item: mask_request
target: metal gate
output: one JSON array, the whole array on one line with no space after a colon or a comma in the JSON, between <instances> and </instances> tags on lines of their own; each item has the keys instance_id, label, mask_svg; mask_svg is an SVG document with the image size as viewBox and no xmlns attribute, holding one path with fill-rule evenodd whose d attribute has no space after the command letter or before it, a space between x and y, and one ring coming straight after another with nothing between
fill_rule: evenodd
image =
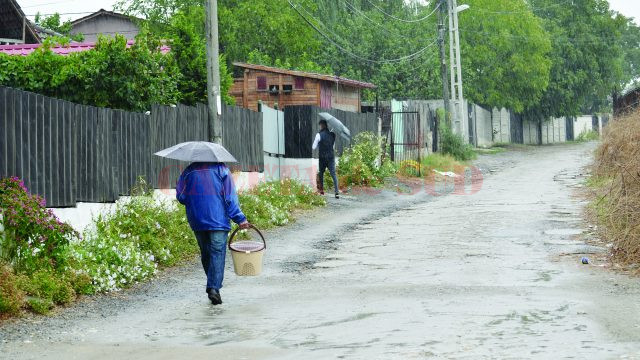
<instances>
[{"instance_id":1,"label":"metal gate","mask_svg":"<svg viewBox=\"0 0 640 360\"><path fill-rule=\"evenodd\" d=\"M393 161L400 162L407 160L413 160L419 163L421 162L422 135L420 125L420 116L418 111L402 111L398 112L389 112L390 120L390 156ZM420 176L420 168L418 165L417 170Z\"/></svg>"}]
</instances>

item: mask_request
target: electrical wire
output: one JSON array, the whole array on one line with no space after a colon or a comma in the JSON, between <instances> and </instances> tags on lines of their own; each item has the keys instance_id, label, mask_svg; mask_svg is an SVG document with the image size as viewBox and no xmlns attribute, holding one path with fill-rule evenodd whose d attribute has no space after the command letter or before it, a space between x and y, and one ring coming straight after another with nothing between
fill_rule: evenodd
<instances>
[{"instance_id":1,"label":"electrical wire","mask_svg":"<svg viewBox=\"0 0 640 360\"><path fill-rule=\"evenodd\" d=\"M370 0L366 0L367 2L380 12L386 16L395 20L403 22L412 23L420 22L425 20L434 15L436 11L440 8L441 4L440 2L435 8L434 8L432 12L422 18L409 20L400 18L386 12L381 8L375 4Z\"/></svg>"},{"instance_id":2,"label":"electrical wire","mask_svg":"<svg viewBox=\"0 0 640 360\"><path fill-rule=\"evenodd\" d=\"M365 13L346 0L344 0L344 2L347 6L348 7L359 14L364 18L374 25L380 28L386 33L390 35L398 35L402 36L402 35L398 33L394 34L392 33L381 24L377 22L372 19Z\"/></svg>"},{"instance_id":3,"label":"electrical wire","mask_svg":"<svg viewBox=\"0 0 640 360\"><path fill-rule=\"evenodd\" d=\"M317 26L303 15L299 8L289 0L287 1L293 9L297 12L300 17L320 35L333 45L344 53L352 57L366 62L379 64L394 63L411 60L418 57L424 53L430 48L434 46L438 43L438 38L425 47L411 54L393 59L385 59L381 60L368 58L357 54L333 40L331 37L326 34Z\"/></svg>"}]
</instances>

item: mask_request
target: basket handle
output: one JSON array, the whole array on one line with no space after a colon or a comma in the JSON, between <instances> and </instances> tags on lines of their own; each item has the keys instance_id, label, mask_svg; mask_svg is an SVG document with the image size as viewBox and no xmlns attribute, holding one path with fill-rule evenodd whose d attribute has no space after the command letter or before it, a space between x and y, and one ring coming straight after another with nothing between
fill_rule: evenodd
<instances>
[{"instance_id":1,"label":"basket handle","mask_svg":"<svg viewBox=\"0 0 640 360\"><path fill-rule=\"evenodd\" d=\"M248 224L250 228L255 230L260 236L262 240L264 247L263 249L266 249L266 242L264 237L262 233L257 227L252 224ZM231 244L236 234L240 229L240 227L237 227L232 233L228 241L228 247L231 251Z\"/></svg>"}]
</instances>

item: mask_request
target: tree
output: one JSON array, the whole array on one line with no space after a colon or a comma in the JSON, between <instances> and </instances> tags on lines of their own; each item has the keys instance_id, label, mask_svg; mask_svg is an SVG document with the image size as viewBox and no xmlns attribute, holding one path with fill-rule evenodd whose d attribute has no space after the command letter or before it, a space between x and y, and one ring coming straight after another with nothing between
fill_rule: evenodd
<instances>
[{"instance_id":1,"label":"tree","mask_svg":"<svg viewBox=\"0 0 640 360\"><path fill-rule=\"evenodd\" d=\"M77 41L83 41L85 37L81 34L77 34L71 35L70 32L72 28L71 25L71 21L67 20L63 22L61 21L61 17L59 13L55 13L49 16L43 16L37 13L34 20L36 24L45 28L56 32L67 37L72 40Z\"/></svg>"},{"instance_id":2,"label":"tree","mask_svg":"<svg viewBox=\"0 0 640 360\"><path fill-rule=\"evenodd\" d=\"M549 84L551 62L548 56L551 49L550 39L541 22L522 0L468 0L471 9L459 14L461 38L461 55L465 97L478 104L508 108L520 113L538 103Z\"/></svg>"},{"instance_id":3,"label":"tree","mask_svg":"<svg viewBox=\"0 0 640 360\"><path fill-rule=\"evenodd\" d=\"M219 2L220 36L220 48L229 61L248 61L251 55L274 64L278 60L283 63L289 64L294 68L308 67L314 56L320 52L322 44L313 31L297 14L290 6L287 0L257 0L251 1L223 0ZM313 9L315 3L309 0L295 1Z\"/></svg>"},{"instance_id":4,"label":"tree","mask_svg":"<svg viewBox=\"0 0 640 360\"><path fill-rule=\"evenodd\" d=\"M585 0L559 4L554 0L530 0L536 15L543 19L544 27L551 36L552 46L551 56L552 64L549 86L538 103L528 109L528 113L542 118L568 116L576 115L582 112L595 112L606 108L607 98L616 87L622 76L621 60L622 52L619 40L621 36L621 22L615 18L606 0Z\"/></svg>"},{"instance_id":5,"label":"tree","mask_svg":"<svg viewBox=\"0 0 640 360\"><path fill-rule=\"evenodd\" d=\"M640 27L637 26L632 18L628 18L618 15L619 20L623 22L622 29L622 34L620 40L623 53L622 70L622 77L619 89L621 90L627 87L635 87L640 86Z\"/></svg>"},{"instance_id":6,"label":"tree","mask_svg":"<svg viewBox=\"0 0 640 360\"><path fill-rule=\"evenodd\" d=\"M178 83L178 89L181 95L181 102L188 104L203 103L207 103L207 79L206 56L206 41L204 33L204 10L200 7L192 7L185 10L181 10L172 16L171 25L168 30L171 41L171 51L180 70L180 79ZM229 95L229 90L233 83L233 79L228 69L225 57L223 53L220 57L220 69L221 87L224 101L228 104L234 104L234 98Z\"/></svg>"}]
</instances>

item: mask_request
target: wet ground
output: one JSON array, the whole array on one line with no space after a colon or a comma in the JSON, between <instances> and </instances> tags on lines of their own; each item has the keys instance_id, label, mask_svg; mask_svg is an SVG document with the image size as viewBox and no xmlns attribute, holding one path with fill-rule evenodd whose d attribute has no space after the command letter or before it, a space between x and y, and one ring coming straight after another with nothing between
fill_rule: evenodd
<instances>
[{"instance_id":1,"label":"wet ground","mask_svg":"<svg viewBox=\"0 0 640 360\"><path fill-rule=\"evenodd\" d=\"M411 196L387 192L374 196L347 196L312 214L308 214L294 225L268 234L269 246L263 275L253 278L238 278L229 269L223 292L223 306L210 306L202 289L204 276L196 264L172 270L154 281L125 292L91 298L52 317L33 317L0 326L0 359L176 359L181 358L258 359L399 359L450 358L552 359L588 357L594 359L640 358L640 280L606 271L595 260L589 265L582 265L579 258L604 250L584 244L581 234L588 228L581 220L582 202L571 195L580 184L582 168L589 163L593 144L520 149L480 158L477 162L485 174L481 190L472 195L433 196L422 193Z\"/></svg>"}]
</instances>

